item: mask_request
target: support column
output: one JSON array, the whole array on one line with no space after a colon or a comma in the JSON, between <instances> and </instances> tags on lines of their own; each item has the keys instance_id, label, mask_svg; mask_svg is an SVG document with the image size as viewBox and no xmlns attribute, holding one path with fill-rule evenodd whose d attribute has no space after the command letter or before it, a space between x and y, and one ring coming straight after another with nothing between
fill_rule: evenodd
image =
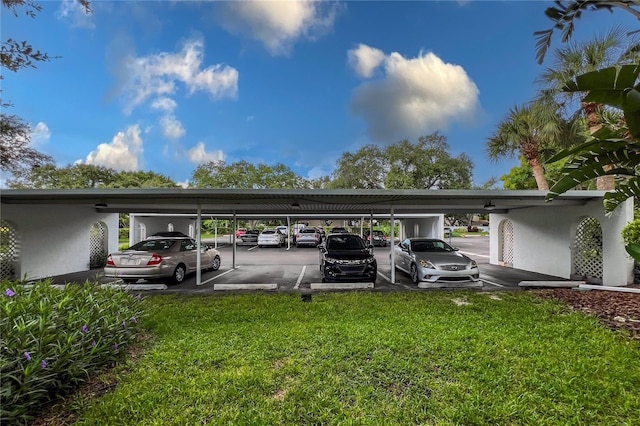
<instances>
[{"instance_id":1,"label":"support column","mask_svg":"<svg viewBox=\"0 0 640 426\"><path fill-rule=\"evenodd\" d=\"M390 215L390 227L391 249L391 257L390 255L391 263L391 283L394 284L396 283L395 278L395 255L394 251L395 237L395 227L394 210L391 206Z\"/></svg>"},{"instance_id":2,"label":"support column","mask_svg":"<svg viewBox=\"0 0 640 426\"><path fill-rule=\"evenodd\" d=\"M199 202L197 208L196 233L196 247L197 251L196 272L196 285L198 286L202 284L202 276L201 267L202 263L201 258L202 251L201 250L202 246L201 241L201 223L202 225L201 216L201 205Z\"/></svg>"},{"instance_id":3,"label":"support column","mask_svg":"<svg viewBox=\"0 0 640 426\"><path fill-rule=\"evenodd\" d=\"M231 238L232 244L232 268L234 269L237 267L236 262L236 241L237 221L236 212L234 209L233 214L233 226Z\"/></svg>"}]
</instances>

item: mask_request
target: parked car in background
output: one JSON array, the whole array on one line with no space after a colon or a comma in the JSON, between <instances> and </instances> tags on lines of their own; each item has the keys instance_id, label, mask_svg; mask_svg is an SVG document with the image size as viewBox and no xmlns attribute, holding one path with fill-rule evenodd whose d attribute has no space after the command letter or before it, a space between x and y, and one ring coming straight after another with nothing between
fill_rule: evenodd
<instances>
[{"instance_id":1,"label":"parked car in background","mask_svg":"<svg viewBox=\"0 0 640 426\"><path fill-rule=\"evenodd\" d=\"M177 231L161 231L155 233L150 236L147 237L147 239L151 239L167 237L183 237L190 238L189 236L181 232Z\"/></svg>"},{"instance_id":2,"label":"parked car in background","mask_svg":"<svg viewBox=\"0 0 640 426\"><path fill-rule=\"evenodd\" d=\"M247 229L245 228L238 228L235 233L235 237L238 238L245 233L246 233Z\"/></svg>"},{"instance_id":3,"label":"parked car in background","mask_svg":"<svg viewBox=\"0 0 640 426\"><path fill-rule=\"evenodd\" d=\"M308 246L317 247L322 241L322 237L320 233L314 228L310 227L307 227L300 230L296 239L296 246L300 247L304 246Z\"/></svg>"},{"instance_id":4,"label":"parked car in background","mask_svg":"<svg viewBox=\"0 0 640 426\"><path fill-rule=\"evenodd\" d=\"M293 242L295 245L297 236L298 235L301 229L305 228L306 225L297 223L293 225Z\"/></svg>"},{"instance_id":5,"label":"parked car in background","mask_svg":"<svg viewBox=\"0 0 640 426\"><path fill-rule=\"evenodd\" d=\"M395 262L396 268L408 273L415 284L422 282L453 282L476 281L480 278L477 262L458 252L457 248L452 247L442 240L423 238L409 238L394 246Z\"/></svg>"},{"instance_id":6,"label":"parked car in background","mask_svg":"<svg viewBox=\"0 0 640 426\"><path fill-rule=\"evenodd\" d=\"M244 243L256 243L257 245L258 238L260 231L255 229L250 229L240 236L241 241Z\"/></svg>"},{"instance_id":7,"label":"parked car in background","mask_svg":"<svg viewBox=\"0 0 640 426\"><path fill-rule=\"evenodd\" d=\"M320 235L321 236L321 240L325 240L324 239L326 235L326 232L324 228L320 226L317 226L316 229Z\"/></svg>"},{"instance_id":8,"label":"parked car in background","mask_svg":"<svg viewBox=\"0 0 640 426\"><path fill-rule=\"evenodd\" d=\"M150 280L170 277L174 283L180 283L184 280L186 275L196 271L197 265L197 242L189 237L156 237L144 240L124 250L115 252L108 255L104 273L106 277L120 278L126 283L132 283L142 279ZM201 252L201 269L206 270L215 270L219 269L221 262L220 252L206 245L202 245Z\"/></svg>"},{"instance_id":9,"label":"parked car in background","mask_svg":"<svg viewBox=\"0 0 640 426\"><path fill-rule=\"evenodd\" d=\"M342 227L335 227L329 232L334 233L349 233L349 232L346 228Z\"/></svg>"},{"instance_id":10,"label":"parked car in background","mask_svg":"<svg viewBox=\"0 0 640 426\"><path fill-rule=\"evenodd\" d=\"M371 231L365 231L365 237L366 241L374 246L376 246L383 247L388 245L388 241L386 236L385 236L383 231L377 230L373 230L373 238L371 237L370 232Z\"/></svg>"},{"instance_id":11,"label":"parked car in background","mask_svg":"<svg viewBox=\"0 0 640 426\"><path fill-rule=\"evenodd\" d=\"M366 245L364 240L359 235L348 233L331 233L327 237L324 243L319 246L320 260L320 269L322 273L322 281L359 280L368 281L375 283L377 276L377 262L371 251L371 245Z\"/></svg>"},{"instance_id":12,"label":"parked car in background","mask_svg":"<svg viewBox=\"0 0 640 426\"><path fill-rule=\"evenodd\" d=\"M281 225L282 226L277 226L276 229L277 230L284 235L285 235L285 239L288 239L289 237L289 231L287 226Z\"/></svg>"},{"instance_id":13,"label":"parked car in background","mask_svg":"<svg viewBox=\"0 0 640 426\"><path fill-rule=\"evenodd\" d=\"M285 242L285 236L281 233L275 229L265 229L258 237L257 243L259 247L265 247L270 246L281 247Z\"/></svg>"}]
</instances>

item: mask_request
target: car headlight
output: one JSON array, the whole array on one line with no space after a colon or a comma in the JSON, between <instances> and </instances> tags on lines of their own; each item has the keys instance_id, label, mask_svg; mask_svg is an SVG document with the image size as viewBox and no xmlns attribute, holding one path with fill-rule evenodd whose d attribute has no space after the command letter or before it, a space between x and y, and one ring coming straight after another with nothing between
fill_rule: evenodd
<instances>
[{"instance_id":1,"label":"car headlight","mask_svg":"<svg viewBox=\"0 0 640 426\"><path fill-rule=\"evenodd\" d=\"M478 266L476 261L475 260L471 260L471 264L470 267L471 269L476 268L478 267L476 266Z\"/></svg>"},{"instance_id":2,"label":"car headlight","mask_svg":"<svg viewBox=\"0 0 640 426\"><path fill-rule=\"evenodd\" d=\"M432 269L436 269L435 265L432 263L423 259L420 259L419 262L420 265L425 268Z\"/></svg>"}]
</instances>

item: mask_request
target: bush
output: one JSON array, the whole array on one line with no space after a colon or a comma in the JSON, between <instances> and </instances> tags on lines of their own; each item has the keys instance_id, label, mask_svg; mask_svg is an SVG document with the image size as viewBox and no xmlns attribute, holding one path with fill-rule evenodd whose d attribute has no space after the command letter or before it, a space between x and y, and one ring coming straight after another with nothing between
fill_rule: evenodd
<instances>
[{"instance_id":1,"label":"bush","mask_svg":"<svg viewBox=\"0 0 640 426\"><path fill-rule=\"evenodd\" d=\"M130 235L130 229L128 228L119 228L119 240L128 240Z\"/></svg>"},{"instance_id":2,"label":"bush","mask_svg":"<svg viewBox=\"0 0 640 426\"><path fill-rule=\"evenodd\" d=\"M61 289L53 287L50 281L40 281L29 287L19 282L5 280L0 283L0 334L1 338L0 371L2 382L0 393L0 423L25 424L32 420L44 404L75 389L99 369L113 363L121 357L126 347L135 337L142 314L142 298L114 288L102 288L88 282L83 285L70 284Z\"/></svg>"},{"instance_id":3,"label":"bush","mask_svg":"<svg viewBox=\"0 0 640 426\"><path fill-rule=\"evenodd\" d=\"M633 220L635 221L630 222L626 225L622 231L622 235L625 245L634 244L640 244L640 219Z\"/></svg>"}]
</instances>

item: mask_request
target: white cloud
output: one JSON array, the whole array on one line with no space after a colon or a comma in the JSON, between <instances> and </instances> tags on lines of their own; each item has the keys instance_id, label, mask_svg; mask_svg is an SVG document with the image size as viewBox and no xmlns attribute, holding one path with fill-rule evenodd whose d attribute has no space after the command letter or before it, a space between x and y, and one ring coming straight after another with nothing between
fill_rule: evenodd
<instances>
[{"instance_id":1,"label":"white cloud","mask_svg":"<svg viewBox=\"0 0 640 426\"><path fill-rule=\"evenodd\" d=\"M151 105L153 109L157 109L162 111L171 112L177 107L177 103L173 99L166 97L158 97L153 101Z\"/></svg>"},{"instance_id":2,"label":"white cloud","mask_svg":"<svg viewBox=\"0 0 640 426\"><path fill-rule=\"evenodd\" d=\"M208 152L205 150L205 146L203 142L199 142L197 145L188 151L188 156L191 162L197 165L203 164L209 162L216 162L224 160L224 154L221 150Z\"/></svg>"},{"instance_id":3,"label":"white cloud","mask_svg":"<svg viewBox=\"0 0 640 426\"><path fill-rule=\"evenodd\" d=\"M285 55L289 53L293 45L298 40L304 38L312 40L326 33L332 29L337 13L344 7L338 3L307 1L278 1L245 0L239 1L220 2L220 23L229 32L242 35L261 42L272 55Z\"/></svg>"},{"instance_id":4,"label":"white cloud","mask_svg":"<svg viewBox=\"0 0 640 426\"><path fill-rule=\"evenodd\" d=\"M126 63L128 79L124 85L125 111L128 115L135 108L146 101L150 96L157 96L162 99L176 92L176 83L182 82L190 95L198 91L208 92L213 99L230 98L237 98L239 72L235 68L222 64L212 65L203 69L204 53L204 42L200 39L192 39L185 42L180 52L174 53L163 52L158 54L140 57L130 58Z\"/></svg>"},{"instance_id":5,"label":"white cloud","mask_svg":"<svg viewBox=\"0 0 640 426\"><path fill-rule=\"evenodd\" d=\"M88 29L94 29L95 27L91 13L87 14L84 7L76 0L63 0L60 5L56 14L57 18L65 22L72 27Z\"/></svg>"},{"instance_id":6,"label":"white cloud","mask_svg":"<svg viewBox=\"0 0 640 426\"><path fill-rule=\"evenodd\" d=\"M109 143L102 143L86 157L85 163L89 164L102 166L122 171L135 171L139 170L139 160L143 151L143 141L140 135L140 129L138 125L131 125L123 132L118 132Z\"/></svg>"},{"instance_id":7,"label":"white cloud","mask_svg":"<svg viewBox=\"0 0 640 426\"><path fill-rule=\"evenodd\" d=\"M445 62L430 51L410 60L395 52L384 58L384 78L367 81L354 90L351 102L351 110L365 120L369 136L374 140L389 143L398 142L396 139L411 138L447 128L454 122L466 123L472 121L480 109L478 98L480 91L461 66Z\"/></svg>"},{"instance_id":8,"label":"white cloud","mask_svg":"<svg viewBox=\"0 0 640 426\"><path fill-rule=\"evenodd\" d=\"M360 44L357 49L348 50L348 57L349 63L359 76L367 78L371 77L374 70L385 60L385 54L381 50L362 44Z\"/></svg>"},{"instance_id":9,"label":"white cloud","mask_svg":"<svg viewBox=\"0 0 640 426\"><path fill-rule=\"evenodd\" d=\"M47 125L43 122L39 122L31 131L30 140L30 145L35 148L41 148L48 143L50 139L51 133Z\"/></svg>"},{"instance_id":10,"label":"white cloud","mask_svg":"<svg viewBox=\"0 0 640 426\"><path fill-rule=\"evenodd\" d=\"M186 131L182 125L182 123L172 115L166 115L161 118L160 122L162 129L163 134L166 138L171 139L178 139L185 135Z\"/></svg>"}]
</instances>

